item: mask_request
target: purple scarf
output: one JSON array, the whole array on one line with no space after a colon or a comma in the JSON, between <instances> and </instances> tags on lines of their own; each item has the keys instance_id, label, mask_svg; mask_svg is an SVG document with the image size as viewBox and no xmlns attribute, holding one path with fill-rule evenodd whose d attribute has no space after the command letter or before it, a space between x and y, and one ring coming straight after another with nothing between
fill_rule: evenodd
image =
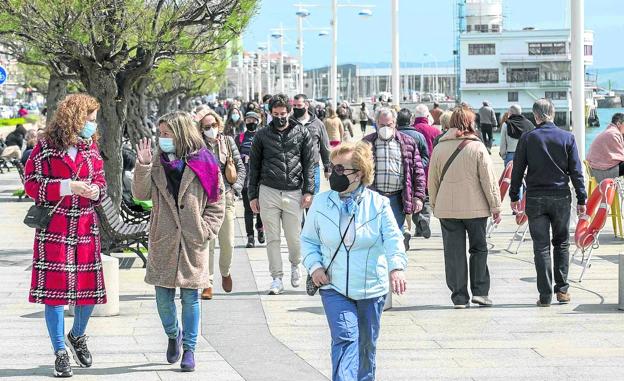
<instances>
[{"instance_id":1,"label":"purple scarf","mask_svg":"<svg viewBox=\"0 0 624 381\"><path fill-rule=\"evenodd\" d=\"M207 196L209 202L215 202L220 198L219 189L219 177L220 167L218 162L212 153L205 148L202 148L195 153L188 155L186 161L180 159L176 159L172 161L168 161L164 156L161 156L161 163L166 171L176 171L183 170L185 161L190 169L195 173L201 184Z\"/></svg>"}]
</instances>

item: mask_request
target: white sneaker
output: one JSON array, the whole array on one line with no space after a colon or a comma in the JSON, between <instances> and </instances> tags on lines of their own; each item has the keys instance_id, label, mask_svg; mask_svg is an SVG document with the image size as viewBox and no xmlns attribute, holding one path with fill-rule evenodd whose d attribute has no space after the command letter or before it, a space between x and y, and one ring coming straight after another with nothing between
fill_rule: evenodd
<instances>
[{"instance_id":1,"label":"white sneaker","mask_svg":"<svg viewBox=\"0 0 624 381\"><path fill-rule=\"evenodd\" d=\"M291 283L292 287L297 288L300 286L301 278L301 274L300 270L299 265L291 265Z\"/></svg>"},{"instance_id":2,"label":"white sneaker","mask_svg":"<svg viewBox=\"0 0 624 381\"><path fill-rule=\"evenodd\" d=\"M283 293L284 291L283 283L281 278L274 278L271 284L269 291L269 295L277 295Z\"/></svg>"}]
</instances>

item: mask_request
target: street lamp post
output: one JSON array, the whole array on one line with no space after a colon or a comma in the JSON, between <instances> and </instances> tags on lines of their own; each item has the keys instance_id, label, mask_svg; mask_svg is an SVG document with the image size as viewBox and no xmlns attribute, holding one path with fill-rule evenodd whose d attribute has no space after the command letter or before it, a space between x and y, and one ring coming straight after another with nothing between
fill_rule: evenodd
<instances>
[{"instance_id":1,"label":"street lamp post","mask_svg":"<svg viewBox=\"0 0 624 381\"><path fill-rule=\"evenodd\" d=\"M399 0L391 0L392 4L392 31L391 29L392 37L392 93L393 103L398 106L400 105L400 81L399 58L399 37L398 22L399 14Z\"/></svg>"},{"instance_id":2,"label":"street lamp post","mask_svg":"<svg viewBox=\"0 0 624 381\"><path fill-rule=\"evenodd\" d=\"M581 161L585 159L585 79L584 56L584 0L570 0L571 12L571 53L572 57L571 68L572 115L572 128Z\"/></svg>"}]
</instances>

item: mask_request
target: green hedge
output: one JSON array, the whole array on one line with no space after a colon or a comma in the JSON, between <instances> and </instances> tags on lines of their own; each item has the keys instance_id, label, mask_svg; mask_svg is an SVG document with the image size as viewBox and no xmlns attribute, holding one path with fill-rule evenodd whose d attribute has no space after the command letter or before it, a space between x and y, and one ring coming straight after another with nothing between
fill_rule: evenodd
<instances>
[{"instance_id":1,"label":"green hedge","mask_svg":"<svg viewBox=\"0 0 624 381\"><path fill-rule=\"evenodd\" d=\"M28 115L24 118L16 118L4 119L0 119L0 126L14 126L18 124L34 123L38 121L40 117L36 116L30 116Z\"/></svg>"}]
</instances>

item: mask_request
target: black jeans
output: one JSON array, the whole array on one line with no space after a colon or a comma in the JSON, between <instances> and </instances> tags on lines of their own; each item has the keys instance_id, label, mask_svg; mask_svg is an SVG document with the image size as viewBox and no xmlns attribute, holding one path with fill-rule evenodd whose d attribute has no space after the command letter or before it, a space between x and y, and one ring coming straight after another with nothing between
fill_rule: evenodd
<instances>
[{"instance_id":1,"label":"black jeans","mask_svg":"<svg viewBox=\"0 0 624 381\"><path fill-rule=\"evenodd\" d=\"M553 293L553 289L550 248L550 231L552 228L553 263L555 285L554 292L567 292L569 286L567 279L569 264L569 224L571 205L571 195L549 196L537 196L533 197L527 192L526 211L528 218L530 232L533 242L534 258L537 275L537 285L541 302L550 303Z\"/></svg>"},{"instance_id":2,"label":"black jeans","mask_svg":"<svg viewBox=\"0 0 624 381\"><path fill-rule=\"evenodd\" d=\"M366 121L360 121L361 130L364 135L368 122Z\"/></svg>"},{"instance_id":3,"label":"black jeans","mask_svg":"<svg viewBox=\"0 0 624 381\"><path fill-rule=\"evenodd\" d=\"M491 124L486 124L484 123L480 125L481 129L482 135L483 140L486 147L490 148L492 147L493 135L493 125Z\"/></svg>"},{"instance_id":4,"label":"black jeans","mask_svg":"<svg viewBox=\"0 0 624 381\"><path fill-rule=\"evenodd\" d=\"M421 211L417 213L412 213L412 221L415 226L415 236L418 237L422 236L422 230L420 227L420 221L423 220L425 221L427 225L430 225L430 216L431 214L429 202L429 197L427 196L424 203L423 202L423 207Z\"/></svg>"},{"instance_id":5,"label":"black jeans","mask_svg":"<svg viewBox=\"0 0 624 381\"><path fill-rule=\"evenodd\" d=\"M250 206L250 201L248 197L248 189L246 186L242 191L243 202L244 206L244 214L246 234L249 238L254 236L253 225L254 214ZM263 230L263 226L260 214L256 215L256 230L261 231Z\"/></svg>"},{"instance_id":6,"label":"black jeans","mask_svg":"<svg viewBox=\"0 0 624 381\"><path fill-rule=\"evenodd\" d=\"M468 279L468 266L466 256L466 232L468 235L469 247L468 251L470 255L469 264L470 287L473 296L487 296L490 288L490 276L487 261L488 250L486 239L486 232L487 218L476 218L472 219L440 219L443 241L446 279L447 285L452 293L451 298L454 305L466 305L470 299L467 287Z\"/></svg>"}]
</instances>

